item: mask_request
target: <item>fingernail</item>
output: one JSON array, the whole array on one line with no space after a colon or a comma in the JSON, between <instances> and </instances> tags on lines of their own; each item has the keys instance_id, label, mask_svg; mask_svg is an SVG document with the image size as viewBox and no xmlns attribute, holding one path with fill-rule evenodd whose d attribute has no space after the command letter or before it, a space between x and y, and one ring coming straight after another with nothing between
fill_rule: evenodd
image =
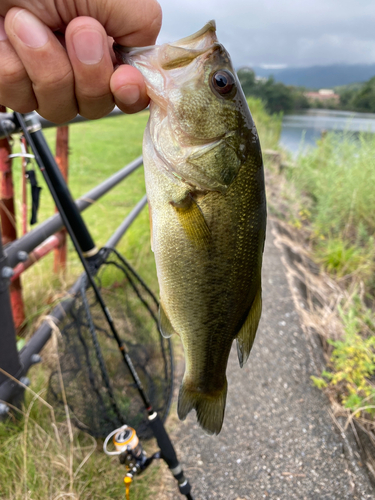
<instances>
[{"instance_id":1,"label":"fingernail","mask_svg":"<svg viewBox=\"0 0 375 500\"><path fill-rule=\"evenodd\" d=\"M134 85L127 85L120 87L116 92L116 98L126 105L132 105L136 103L140 98L140 91L138 86Z\"/></svg>"},{"instance_id":2,"label":"fingernail","mask_svg":"<svg viewBox=\"0 0 375 500\"><path fill-rule=\"evenodd\" d=\"M41 48L49 41L49 34L45 25L36 17L26 10L24 9L18 12L14 18L13 23L13 28L15 33L24 44L32 48Z\"/></svg>"},{"instance_id":3,"label":"fingernail","mask_svg":"<svg viewBox=\"0 0 375 500\"><path fill-rule=\"evenodd\" d=\"M6 39L8 38L4 28L4 17L0 16L0 41L8 40Z\"/></svg>"},{"instance_id":4,"label":"fingernail","mask_svg":"<svg viewBox=\"0 0 375 500\"><path fill-rule=\"evenodd\" d=\"M94 30L81 29L74 34L72 38L74 48L76 55L80 62L89 65L93 65L99 63L102 59L104 54L103 39L102 35L98 31Z\"/></svg>"}]
</instances>

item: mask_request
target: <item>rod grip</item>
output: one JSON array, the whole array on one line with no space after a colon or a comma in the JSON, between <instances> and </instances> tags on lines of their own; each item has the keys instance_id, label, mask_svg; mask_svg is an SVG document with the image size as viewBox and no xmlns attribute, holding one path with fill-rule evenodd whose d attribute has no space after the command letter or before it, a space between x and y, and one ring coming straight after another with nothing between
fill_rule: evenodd
<instances>
[{"instance_id":1,"label":"rod grip","mask_svg":"<svg viewBox=\"0 0 375 500\"><path fill-rule=\"evenodd\" d=\"M158 414L154 414L149 417L149 424L157 441L159 447L163 458L167 462L169 469L175 469L179 466L179 462L175 451L171 441L166 431L163 423Z\"/></svg>"},{"instance_id":2,"label":"rod grip","mask_svg":"<svg viewBox=\"0 0 375 500\"><path fill-rule=\"evenodd\" d=\"M182 469L177 458L177 456L171 441L166 431L163 423L156 412L149 416L149 423L156 439L161 452L161 458L163 458L167 464L173 475L178 482L178 486L181 494L185 495L188 500L193 500L191 493L191 486L189 482L185 477Z\"/></svg>"}]
</instances>

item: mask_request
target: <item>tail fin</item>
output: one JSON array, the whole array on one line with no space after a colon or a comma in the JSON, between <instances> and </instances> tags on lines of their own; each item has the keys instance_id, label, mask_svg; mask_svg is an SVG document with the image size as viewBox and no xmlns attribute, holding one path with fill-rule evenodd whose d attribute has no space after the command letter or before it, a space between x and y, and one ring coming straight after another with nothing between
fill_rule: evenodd
<instances>
[{"instance_id":1,"label":"tail fin","mask_svg":"<svg viewBox=\"0 0 375 500\"><path fill-rule=\"evenodd\" d=\"M227 382L225 378L225 384L222 390L213 394L209 393L204 393L187 388L185 382L183 381L179 391L178 404L178 415L180 420L184 420L189 412L193 409L196 409L197 418L199 425L209 434L219 434L223 423L227 391Z\"/></svg>"}]
</instances>

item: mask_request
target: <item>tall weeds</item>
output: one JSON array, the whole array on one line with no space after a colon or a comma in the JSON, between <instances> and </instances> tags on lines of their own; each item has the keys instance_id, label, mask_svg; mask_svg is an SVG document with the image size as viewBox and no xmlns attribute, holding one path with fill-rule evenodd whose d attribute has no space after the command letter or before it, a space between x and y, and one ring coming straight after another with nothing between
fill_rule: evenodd
<instances>
[{"instance_id":1,"label":"tall weeds","mask_svg":"<svg viewBox=\"0 0 375 500\"><path fill-rule=\"evenodd\" d=\"M347 132L342 136L336 133L329 133L317 143L317 147L305 155L301 155L297 160L297 167L288 172L288 177L297 188L304 202L303 211L313 228L313 241L319 258L327 270L335 274L340 278L354 278L365 281L368 287L374 287L373 279L375 252L374 240L375 230L375 197L374 193L375 179L375 134L367 134L363 133L356 137Z\"/></svg>"},{"instance_id":2,"label":"tall weeds","mask_svg":"<svg viewBox=\"0 0 375 500\"><path fill-rule=\"evenodd\" d=\"M314 254L327 273L336 278L344 292L342 301L338 305L336 313L343 326L342 339L327 339L330 350L328 369L322 373L322 377L313 377L315 384L322 388L328 387L342 405L352 412L356 418L364 417L372 430L375 404L375 249L374 241L375 229L375 134L364 133L354 136L348 132L341 135L331 132L318 142L317 147L303 156L298 157L296 167L288 171L287 177L296 189L296 196L299 201L299 224L307 226Z\"/></svg>"}]
</instances>

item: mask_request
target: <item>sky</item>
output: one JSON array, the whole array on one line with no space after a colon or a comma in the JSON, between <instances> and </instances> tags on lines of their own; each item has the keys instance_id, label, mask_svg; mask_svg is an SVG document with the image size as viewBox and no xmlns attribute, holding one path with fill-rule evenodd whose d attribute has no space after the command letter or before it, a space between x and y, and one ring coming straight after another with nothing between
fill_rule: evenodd
<instances>
[{"instance_id":1,"label":"sky","mask_svg":"<svg viewBox=\"0 0 375 500\"><path fill-rule=\"evenodd\" d=\"M296 67L338 64L370 64L375 63L375 0L195 0L159 0L163 13L163 24L158 43L172 42L196 32L208 21L212 19L216 20L218 38L230 54L236 70L241 66Z\"/></svg>"}]
</instances>

